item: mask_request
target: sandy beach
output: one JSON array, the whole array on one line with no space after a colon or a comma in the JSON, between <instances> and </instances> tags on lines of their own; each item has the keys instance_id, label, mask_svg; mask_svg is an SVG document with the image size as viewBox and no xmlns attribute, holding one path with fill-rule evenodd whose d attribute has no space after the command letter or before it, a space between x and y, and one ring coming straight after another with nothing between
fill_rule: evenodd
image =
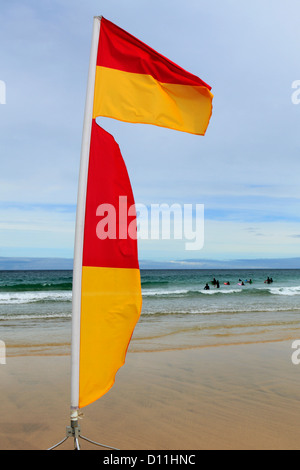
<instances>
[{"instance_id":1,"label":"sandy beach","mask_svg":"<svg viewBox=\"0 0 300 470\"><path fill-rule=\"evenodd\" d=\"M300 394L300 366L293 365L291 358L291 341L198 348L176 351L128 353L125 366L118 372L115 385L104 397L82 410L84 415L81 421L82 434L93 440L124 450L174 450L245 449L297 449L299 444ZM8 357L7 364L0 366L1 419L0 450L42 450L48 448L65 437L65 427L69 425L70 357L66 356L42 356ZM81 440L82 449L101 449ZM68 439L59 449L72 449L72 440Z\"/></svg>"}]
</instances>

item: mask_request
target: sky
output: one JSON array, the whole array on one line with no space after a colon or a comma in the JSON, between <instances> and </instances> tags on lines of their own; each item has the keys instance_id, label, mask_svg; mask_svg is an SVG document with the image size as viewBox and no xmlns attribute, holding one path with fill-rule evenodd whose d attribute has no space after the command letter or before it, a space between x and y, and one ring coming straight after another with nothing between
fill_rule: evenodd
<instances>
[{"instance_id":1,"label":"sky","mask_svg":"<svg viewBox=\"0 0 300 470\"><path fill-rule=\"evenodd\" d=\"M190 0L183 2L176 0L109 0L105 1L87 0L11 0L0 2L0 83L5 84L5 93L0 90L0 257L73 257L76 204L82 131L93 16L103 15L179 65L211 85L214 96L212 117L205 137L197 136L152 126L122 123L111 119L99 119L99 124L114 136L119 145L129 173L136 203L149 207L153 204L204 205L204 244L199 250L186 250L186 240L139 240L139 259L158 261L198 259L219 259L294 258L300 256L300 190L299 185L300 163L300 106L293 98L293 83L300 78L299 55L300 31L299 27L300 5L298 0L272 0L245 2L237 0Z\"/></svg>"}]
</instances>

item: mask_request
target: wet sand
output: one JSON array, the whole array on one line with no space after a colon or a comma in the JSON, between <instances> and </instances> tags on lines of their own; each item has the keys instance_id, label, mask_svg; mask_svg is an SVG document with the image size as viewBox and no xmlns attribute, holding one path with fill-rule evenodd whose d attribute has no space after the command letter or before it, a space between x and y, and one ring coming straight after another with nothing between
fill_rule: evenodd
<instances>
[{"instance_id":1,"label":"wet sand","mask_svg":"<svg viewBox=\"0 0 300 470\"><path fill-rule=\"evenodd\" d=\"M82 410L84 416L80 421L82 434L93 440L124 450L139 450L270 449L297 449L300 441L300 366L293 365L291 359L291 341L213 347L176 351L128 353L125 366L118 372L115 385L104 397ZM0 365L0 413L1 417L0 450L40 450L47 449L65 437L65 429L69 422L70 372L70 356L44 356L8 357L6 365ZM57 449L73 449L73 440L69 439ZM100 449L80 439L82 449Z\"/></svg>"}]
</instances>

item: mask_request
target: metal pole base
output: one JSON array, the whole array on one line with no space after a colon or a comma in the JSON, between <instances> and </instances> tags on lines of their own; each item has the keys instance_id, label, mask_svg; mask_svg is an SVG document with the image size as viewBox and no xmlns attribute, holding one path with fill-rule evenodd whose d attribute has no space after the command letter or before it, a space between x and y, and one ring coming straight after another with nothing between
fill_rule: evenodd
<instances>
[{"instance_id":1,"label":"metal pole base","mask_svg":"<svg viewBox=\"0 0 300 470\"><path fill-rule=\"evenodd\" d=\"M81 435L81 430L77 420L71 420L71 425L66 427L66 437L61 441L50 448L47 450L52 450L56 448L65 442L68 438L73 437L74 441L74 450L80 450L79 438L87 441L93 444L101 447L113 450L119 450L119 449L93 441L84 436Z\"/></svg>"},{"instance_id":2,"label":"metal pole base","mask_svg":"<svg viewBox=\"0 0 300 470\"><path fill-rule=\"evenodd\" d=\"M78 423L78 420L71 420L71 425L66 427L66 437L73 437L74 439L74 450L80 450L79 440L80 434L80 427Z\"/></svg>"}]
</instances>

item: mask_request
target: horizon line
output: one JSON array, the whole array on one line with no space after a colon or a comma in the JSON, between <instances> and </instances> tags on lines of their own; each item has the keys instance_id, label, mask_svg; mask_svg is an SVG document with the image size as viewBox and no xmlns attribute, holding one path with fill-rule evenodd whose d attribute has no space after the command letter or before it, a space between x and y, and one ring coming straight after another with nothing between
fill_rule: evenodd
<instances>
[{"instance_id":1,"label":"horizon line","mask_svg":"<svg viewBox=\"0 0 300 470\"><path fill-rule=\"evenodd\" d=\"M175 269L187 270L222 269L300 269L300 257L291 257L289 258L243 258L223 260L217 259L196 259L166 260L164 261L144 259L139 260L139 266L140 270L149 269L166 269L170 270ZM53 257L6 257L0 256L0 271L13 270L73 270L73 258Z\"/></svg>"}]
</instances>

